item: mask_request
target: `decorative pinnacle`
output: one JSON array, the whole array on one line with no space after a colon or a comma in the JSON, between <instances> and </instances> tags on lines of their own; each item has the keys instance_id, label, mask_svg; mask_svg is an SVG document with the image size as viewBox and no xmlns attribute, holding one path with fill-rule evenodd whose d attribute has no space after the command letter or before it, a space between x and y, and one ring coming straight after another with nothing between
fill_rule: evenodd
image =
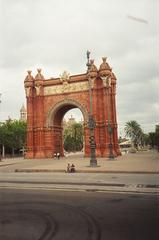
<instances>
[{"instance_id":1,"label":"decorative pinnacle","mask_svg":"<svg viewBox=\"0 0 159 240\"><path fill-rule=\"evenodd\" d=\"M103 62L106 63L107 57L102 57Z\"/></svg>"},{"instance_id":2,"label":"decorative pinnacle","mask_svg":"<svg viewBox=\"0 0 159 240\"><path fill-rule=\"evenodd\" d=\"M29 70L27 71L29 76L30 74L31 76L31 72L33 71Z\"/></svg>"},{"instance_id":3,"label":"decorative pinnacle","mask_svg":"<svg viewBox=\"0 0 159 240\"><path fill-rule=\"evenodd\" d=\"M26 72L28 73L24 81L24 82L29 81L33 81L34 80L31 74L32 72L33 71L29 70Z\"/></svg>"},{"instance_id":4,"label":"decorative pinnacle","mask_svg":"<svg viewBox=\"0 0 159 240\"><path fill-rule=\"evenodd\" d=\"M41 69L39 68L37 69L38 73L41 73Z\"/></svg>"}]
</instances>

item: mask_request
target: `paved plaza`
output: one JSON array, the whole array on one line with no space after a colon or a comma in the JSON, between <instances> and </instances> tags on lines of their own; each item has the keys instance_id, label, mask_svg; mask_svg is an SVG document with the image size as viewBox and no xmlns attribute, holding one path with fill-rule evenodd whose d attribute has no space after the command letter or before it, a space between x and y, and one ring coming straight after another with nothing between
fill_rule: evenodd
<instances>
[{"instance_id":1,"label":"paved plaza","mask_svg":"<svg viewBox=\"0 0 159 240\"><path fill-rule=\"evenodd\" d=\"M76 167L76 171L80 173L92 173L90 172L97 173L159 173L159 152L152 150L148 151L140 151L136 153L130 153L120 156L114 160L110 160L105 158L97 158L98 163L98 167L90 167L90 158L85 158L80 154L69 155L66 157L61 157L59 160L55 158L51 159L33 159L15 158L3 159L0 163L0 171L4 171L39 172L65 172L67 168L67 164L70 163L70 164L74 163Z\"/></svg>"}]
</instances>

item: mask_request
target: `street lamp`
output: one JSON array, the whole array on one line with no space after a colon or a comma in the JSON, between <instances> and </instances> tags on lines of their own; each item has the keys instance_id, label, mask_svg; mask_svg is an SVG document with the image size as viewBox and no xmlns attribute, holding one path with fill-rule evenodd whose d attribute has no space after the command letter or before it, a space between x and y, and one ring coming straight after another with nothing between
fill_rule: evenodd
<instances>
[{"instance_id":1,"label":"street lamp","mask_svg":"<svg viewBox=\"0 0 159 240\"><path fill-rule=\"evenodd\" d=\"M113 152L112 136L113 134L113 127L111 125L110 110L110 97L111 81L111 73L106 76L103 76L101 77L105 86L107 98L108 99L107 104L108 120L108 126L109 142L108 146L109 148L109 157L108 155L109 160L113 160L115 158Z\"/></svg>"},{"instance_id":2,"label":"street lamp","mask_svg":"<svg viewBox=\"0 0 159 240\"><path fill-rule=\"evenodd\" d=\"M96 151L95 135L94 136L95 122L93 116L93 112L92 95L92 88L91 79L92 81L90 73L91 67L90 55L90 51L87 51L87 65L86 63L87 68L87 72L89 87L89 99L90 103L89 116L89 124L90 140L90 167L97 167L97 163L96 154L95 149Z\"/></svg>"}]
</instances>

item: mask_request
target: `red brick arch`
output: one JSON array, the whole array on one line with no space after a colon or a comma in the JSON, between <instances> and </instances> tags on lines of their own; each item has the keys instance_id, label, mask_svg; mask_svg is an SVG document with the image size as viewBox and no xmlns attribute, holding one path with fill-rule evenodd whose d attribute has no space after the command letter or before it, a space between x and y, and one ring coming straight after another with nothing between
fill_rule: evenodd
<instances>
[{"instance_id":1,"label":"red brick arch","mask_svg":"<svg viewBox=\"0 0 159 240\"><path fill-rule=\"evenodd\" d=\"M61 119L62 121L64 114L65 116L65 113L71 109L75 108L79 108L83 116L85 124L87 121L88 123L88 114L87 109L86 109L77 101L73 99L65 99L61 101L56 104L54 105L56 106L51 106L50 111L49 109L48 114L46 120L46 126L49 127L53 126L53 123L55 119L56 115L59 112L63 114L61 114L62 119Z\"/></svg>"},{"instance_id":2,"label":"red brick arch","mask_svg":"<svg viewBox=\"0 0 159 240\"><path fill-rule=\"evenodd\" d=\"M63 117L68 110L75 108L79 108L83 114L84 122L84 141L85 149L84 156L90 156L89 135L88 119L90 108L88 73L71 76L65 72L58 78L44 79L39 68L35 78L31 75L31 71L29 71L24 83L26 92L27 104L27 149L26 158L52 158L55 152L59 152L63 155L62 124ZM120 154L118 143L116 111L116 103L115 99L116 91L116 77L112 72L105 58L103 58L103 62L98 70L92 61L90 73L92 101L93 115L96 124L95 128L96 156L107 157L109 154L109 150L110 138L108 128L108 122L110 123L113 129L112 137L113 151L114 155L116 156Z\"/></svg>"}]
</instances>

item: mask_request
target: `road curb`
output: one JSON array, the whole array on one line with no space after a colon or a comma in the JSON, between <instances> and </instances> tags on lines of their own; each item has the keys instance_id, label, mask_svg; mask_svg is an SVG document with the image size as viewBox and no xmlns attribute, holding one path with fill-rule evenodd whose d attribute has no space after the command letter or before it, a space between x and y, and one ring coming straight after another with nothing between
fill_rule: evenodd
<instances>
[{"instance_id":1,"label":"road curb","mask_svg":"<svg viewBox=\"0 0 159 240\"><path fill-rule=\"evenodd\" d=\"M74 182L66 181L68 182L58 181L30 181L17 181L1 180L1 183L5 183L7 184L11 183L20 184L36 184L55 185L67 185L84 186L97 186L104 187L102 186L109 187L130 187L134 186L138 188L154 188L159 189L159 185L157 184L132 184L118 183L114 183L100 182Z\"/></svg>"},{"instance_id":2,"label":"road curb","mask_svg":"<svg viewBox=\"0 0 159 240\"><path fill-rule=\"evenodd\" d=\"M132 171L116 170L77 170L76 173L114 173L118 174L116 173L122 174L120 173L131 174L159 174L159 171L151 172L153 171ZM44 172L45 173L49 172L52 173L50 172L61 173L67 173L66 170L60 169L15 169L15 172L20 172L31 173L35 173L40 172L40 173ZM74 174L73 172L72 174Z\"/></svg>"},{"instance_id":3,"label":"road curb","mask_svg":"<svg viewBox=\"0 0 159 240\"><path fill-rule=\"evenodd\" d=\"M0 167L10 166L11 165L15 165L17 163L7 163L5 164L0 164Z\"/></svg>"},{"instance_id":4,"label":"road curb","mask_svg":"<svg viewBox=\"0 0 159 240\"><path fill-rule=\"evenodd\" d=\"M77 191L96 192L112 192L116 193L116 192L120 193L133 194L133 193L140 194L153 194L158 195L159 193L158 188L149 188L145 187L145 188L128 186L127 185L123 186L118 186L107 184L104 186L97 185L73 184L69 183L61 184L54 184L50 183L48 186L48 184L20 183L13 183L7 184L2 182L0 185L0 188L8 189L6 188L15 189L32 189L36 190L40 189L48 191L52 190L54 191L58 190L63 191Z\"/></svg>"}]
</instances>

